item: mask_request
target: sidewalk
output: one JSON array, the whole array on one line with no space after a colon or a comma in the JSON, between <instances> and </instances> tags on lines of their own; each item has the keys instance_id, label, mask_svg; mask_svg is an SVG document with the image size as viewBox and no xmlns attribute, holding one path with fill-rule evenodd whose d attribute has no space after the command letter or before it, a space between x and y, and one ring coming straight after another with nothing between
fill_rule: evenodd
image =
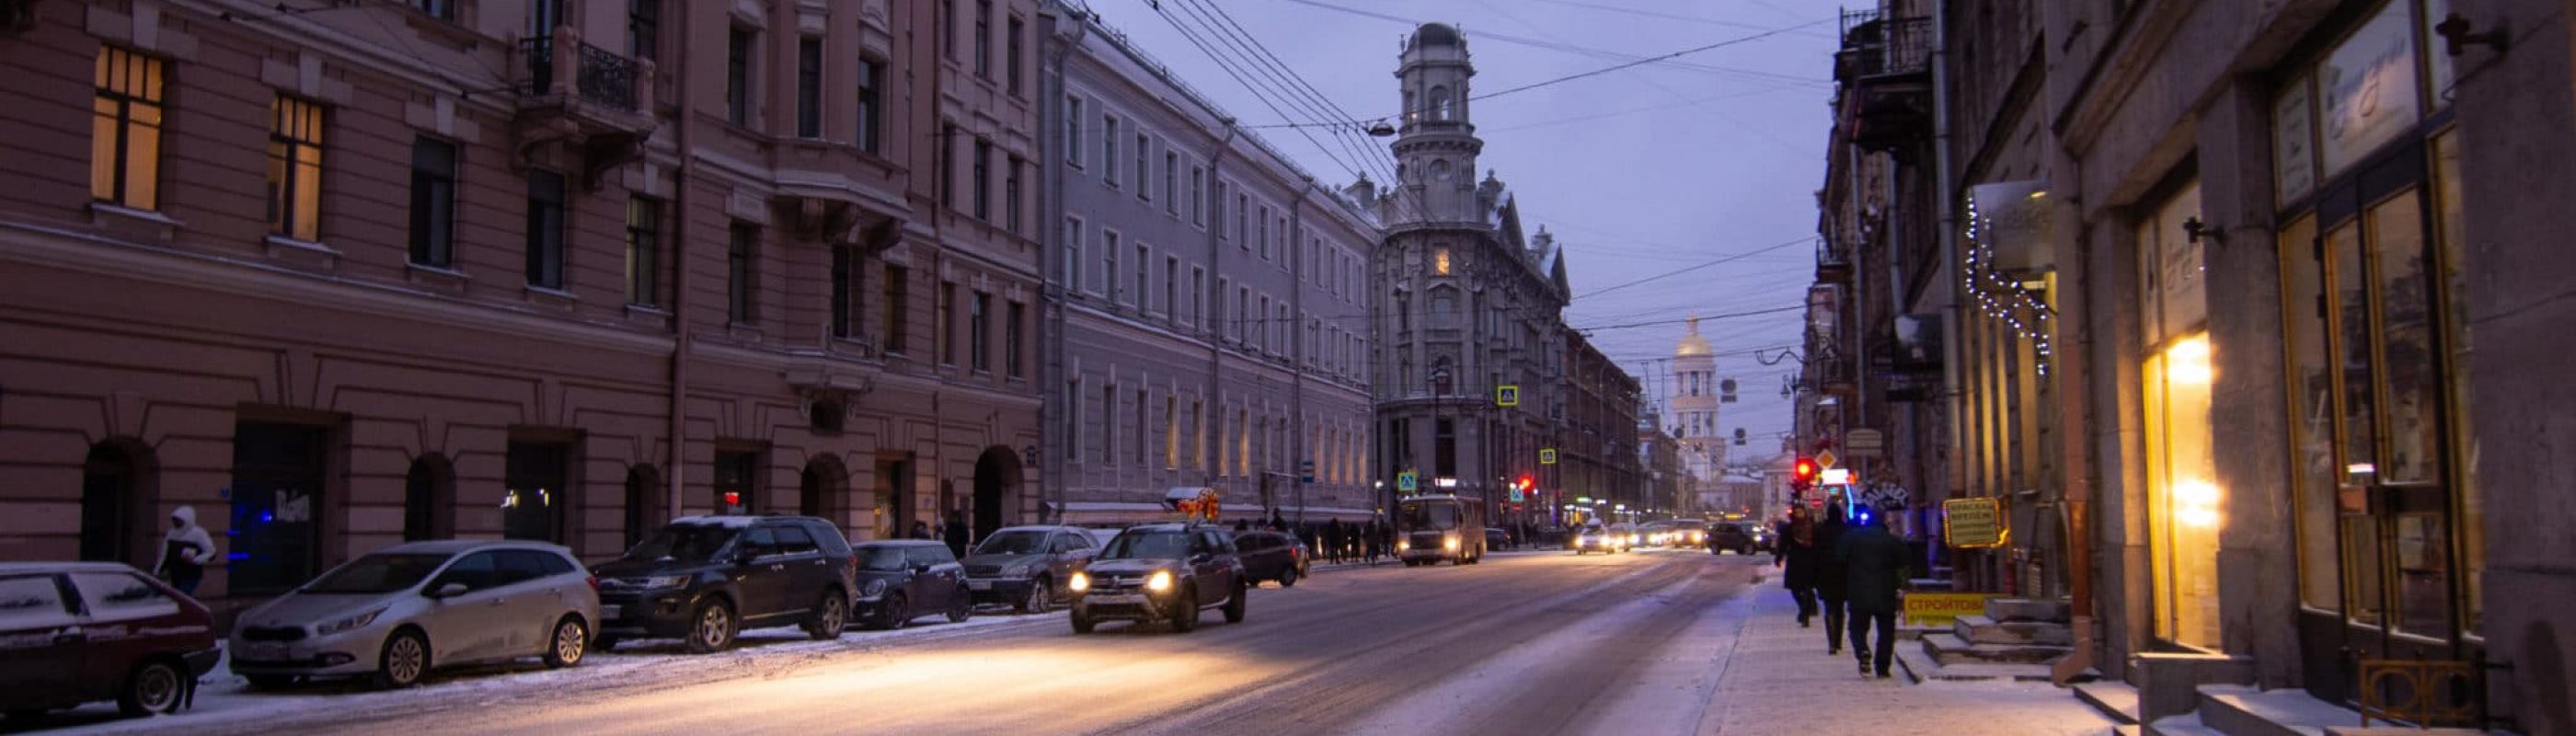
<instances>
[{"instance_id":1,"label":"sidewalk","mask_svg":"<svg viewBox=\"0 0 2576 736\"><path fill-rule=\"evenodd\" d=\"M1754 597L1752 618L1746 623L1720 681L1709 719L1724 736L1844 734L1972 734L2002 736L2098 735L2110 733L2115 725L2066 691L2045 683L1932 681L1913 685L1903 672L1888 680L1860 679L1850 652L1827 656L1822 620L1809 629L1797 625L1795 602L1777 583L1777 570L1765 565L1759 584L1747 594ZM1919 641L1899 638L1897 647L1919 647Z\"/></svg>"}]
</instances>

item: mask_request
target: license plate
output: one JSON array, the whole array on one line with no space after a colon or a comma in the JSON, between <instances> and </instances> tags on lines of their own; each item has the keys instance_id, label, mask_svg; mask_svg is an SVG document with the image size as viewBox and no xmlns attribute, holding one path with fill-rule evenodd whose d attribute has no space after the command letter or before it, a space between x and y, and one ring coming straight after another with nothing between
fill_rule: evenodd
<instances>
[{"instance_id":1,"label":"license plate","mask_svg":"<svg viewBox=\"0 0 2576 736\"><path fill-rule=\"evenodd\" d=\"M1142 595L1121 595L1111 594L1109 595L1096 595L1087 597L1087 602L1101 604L1137 604L1145 601Z\"/></svg>"},{"instance_id":2,"label":"license plate","mask_svg":"<svg viewBox=\"0 0 2576 736\"><path fill-rule=\"evenodd\" d=\"M968 581L969 589L977 591L982 591L991 590L994 586L994 581L990 580L977 580L971 579Z\"/></svg>"},{"instance_id":3,"label":"license plate","mask_svg":"<svg viewBox=\"0 0 2576 736\"><path fill-rule=\"evenodd\" d=\"M621 605L608 605L604 604L599 607L598 615L601 620L613 620L621 617L622 609Z\"/></svg>"},{"instance_id":4,"label":"license plate","mask_svg":"<svg viewBox=\"0 0 2576 736\"><path fill-rule=\"evenodd\" d=\"M286 658L286 650L285 645L277 643L250 643L245 645L241 654L242 658L251 660L268 661L282 660Z\"/></svg>"}]
</instances>

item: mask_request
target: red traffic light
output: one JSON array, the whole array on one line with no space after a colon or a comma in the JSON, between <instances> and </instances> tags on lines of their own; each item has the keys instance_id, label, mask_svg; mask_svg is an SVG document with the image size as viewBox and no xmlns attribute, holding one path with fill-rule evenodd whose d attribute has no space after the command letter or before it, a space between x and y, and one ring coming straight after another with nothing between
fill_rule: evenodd
<instances>
[{"instance_id":1,"label":"red traffic light","mask_svg":"<svg viewBox=\"0 0 2576 736\"><path fill-rule=\"evenodd\" d=\"M1793 468L1793 477L1798 480L1805 481L1814 479L1820 473L1817 465L1812 459L1805 457L1798 457Z\"/></svg>"},{"instance_id":2,"label":"red traffic light","mask_svg":"<svg viewBox=\"0 0 2576 736\"><path fill-rule=\"evenodd\" d=\"M1529 475L1520 475L1517 480L1517 486L1524 490L1530 489L1534 487L1534 478Z\"/></svg>"}]
</instances>

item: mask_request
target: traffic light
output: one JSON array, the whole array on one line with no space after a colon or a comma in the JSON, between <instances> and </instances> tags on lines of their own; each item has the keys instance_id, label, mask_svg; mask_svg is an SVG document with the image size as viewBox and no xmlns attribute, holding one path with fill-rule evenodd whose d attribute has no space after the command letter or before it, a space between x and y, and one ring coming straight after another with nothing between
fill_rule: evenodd
<instances>
[{"instance_id":1,"label":"traffic light","mask_svg":"<svg viewBox=\"0 0 2576 736\"><path fill-rule=\"evenodd\" d=\"M1796 459L1793 469L1793 479L1802 482L1813 482L1820 473L1817 463L1811 458L1802 456Z\"/></svg>"},{"instance_id":2,"label":"traffic light","mask_svg":"<svg viewBox=\"0 0 2576 736\"><path fill-rule=\"evenodd\" d=\"M1519 488L1526 492L1534 487L1534 478L1530 475L1524 474L1519 476L1516 483Z\"/></svg>"}]
</instances>

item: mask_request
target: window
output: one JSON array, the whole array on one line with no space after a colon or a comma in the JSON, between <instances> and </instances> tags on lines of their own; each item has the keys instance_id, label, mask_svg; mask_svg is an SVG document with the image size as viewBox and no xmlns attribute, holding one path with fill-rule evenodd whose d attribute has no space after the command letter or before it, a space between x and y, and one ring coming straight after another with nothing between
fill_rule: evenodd
<instances>
[{"instance_id":1,"label":"window","mask_svg":"<svg viewBox=\"0 0 2576 736\"><path fill-rule=\"evenodd\" d=\"M569 506L569 474L571 446L567 443L512 440L506 445L505 492L501 505L504 539L545 540L551 542L564 539L564 509Z\"/></svg>"},{"instance_id":2,"label":"window","mask_svg":"<svg viewBox=\"0 0 2576 736\"><path fill-rule=\"evenodd\" d=\"M1081 286L1081 263L1083 259L1083 243L1086 233L1084 220L1076 216L1066 216L1062 238L1063 266L1060 282L1069 294Z\"/></svg>"},{"instance_id":3,"label":"window","mask_svg":"<svg viewBox=\"0 0 2576 736\"><path fill-rule=\"evenodd\" d=\"M1022 161L1017 155L1011 155L1005 160L1004 179L1004 203L1003 224L1006 231L1016 234L1020 232L1022 204L1022 190L1021 183Z\"/></svg>"},{"instance_id":4,"label":"window","mask_svg":"<svg viewBox=\"0 0 2576 736\"><path fill-rule=\"evenodd\" d=\"M1215 286L1213 301L1208 306L1213 309L1207 324L1211 332L1221 337L1230 335L1231 327L1226 324L1229 312L1226 307L1226 296L1232 289L1230 279L1219 277Z\"/></svg>"},{"instance_id":5,"label":"window","mask_svg":"<svg viewBox=\"0 0 2576 736\"><path fill-rule=\"evenodd\" d=\"M992 152L991 142L978 138L973 144L970 166L970 177L972 213L975 218L987 221L991 220L991 184L989 163Z\"/></svg>"},{"instance_id":6,"label":"window","mask_svg":"<svg viewBox=\"0 0 2576 736\"><path fill-rule=\"evenodd\" d=\"M623 486L623 543L628 549L639 543L652 531L652 520L656 517L655 510L658 487L651 469L647 466L639 465L628 468Z\"/></svg>"},{"instance_id":7,"label":"window","mask_svg":"<svg viewBox=\"0 0 2576 736\"><path fill-rule=\"evenodd\" d=\"M412 152L409 251L410 263L447 269L453 265L454 216L456 189L456 148L452 144L425 137L416 137Z\"/></svg>"},{"instance_id":8,"label":"window","mask_svg":"<svg viewBox=\"0 0 2576 736\"><path fill-rule=\"evenodd\" d=\"M990 80L992 76L992 65L990 57L990 36L992 5L990 0L977 0L972 42L973 64L977 76Z\"/></svg>"},{"instance_id":9,"label":"window","mask_svg":"<svg viewBox=\"0 0 2576 736\"><path fill-rule=\"evenodd\" d=\"M1257 231L1256 239L1260 248L1260 257L1265 261L1273 261L1273 242L1270 222L1272 217L1270 207L1265 205L1260 208L1260 217L1256 222Z\"/></svg>"},{"instance_id":10,"label":"window","mask_svg":"<svg viewBox=\"0 0 2576 736\"><path fill-rule=\"evenodd\" d=\"M1250 311L1250 299L1248 287L1237 287L1233 321L1227 325L1228 335L1238 340L1244 339L1245 330L1250 320L1257 319L1260 313Z\"/></svg>"},{"instance_id":11,"label":"window","mask_svg":"<svg viewBox=\"0 0 2576 736\"><path fill-rule=\"evenodd\" d=\"M1102 256L1103 262L1097 291L1105 298L1112 302L1118 301L1115 285L1117 278L1118 255L1120 250L1119 234L1115 231L1103 229Z\"/></svg>"},{"instance_id":12,"label":"window","mask_svg":"<svg viewBox=\"0 0 2576 736\"><path fill-rule=\"evenodd\" d=\"M162 94L164 68L163 61L113 46L101 46L96 67L92 150L92 195L95 200L140 210L157 210L158 157L163 113Z\"/></svg>"},{"instance_id":13,"label":"window","mask_svg":"<svg viewBox=\"0 0 2576 736\"><path fill-rule=\"evenodd\" d=\"M728 320L733 323L748 325L757 323L757 251L760 234L756 226L736 222L730 228L727 255ZM833 334L842 338L850 335L850 299L852 257L848 246L835 246L831 274Z\"/></svg>"},{"instance_id":14,"label":"window","mask_svg":"<svg viewBox=\"0 0 2576 736\"><path fill-rule=\"evenodd\" d=\"M1150 247L1140 241L1135 248L1133 290L1129 295L1130 305L1135 307L1141 312L1151 309L1151 294L1149 290L1150 258Z\"/></svg>"},{"instance_id":15,"label":"window","mask_svg":"<svg viewBox=\"0 0 2576 736\"><path fill-rule=\"evenodd\" d=\"M2146 447L2156 635L2181 644L2212 649L2220 646L2221 619L2216 588L2218 536L2223 525L2223 490L2216 485L2210 413L2215 376L2212 344L2205 327L2206 300L2202 248L2184 235L2183 223L2200 212L2197 184L2176 193L2138 227L2142 340L2148 357L2141 373L2145 393Z\"/></svg>"},{"instance_id":16,"label":"window","mask_svg":"<svg viewBox=\"0 0 2576 736\"><path fill-rule=\"evenodd\" d=\"M1271 299L1268 295L1263 295L1260 299L1259 311L1248 314L1246 328L1256 351L1266 350L1268 345L1267 337L1268 332L1262 324L1272 308Z\"/></svg>"},{"instance_id":17,"label":"window","mask_svg":"<svg viewBox=\"0 0 2576 736\"><path fill-rule=\"evenodd\" d=\"M1432 121L1439 122L1450 121L1452 110L1448 90L1445 86L1434 86L1429 93L1430 117Z\"/></svg>"},{"instance_id":18,"label":"window","mask_svg":"<svg viewBox=\"0 0 2576 736\"><path fill-rule=\"evenodd\" d=\"M1100 459L1104 465L1114 463L1118 428L1116 387L1112 385L1105 385L1102 390L1102 415L1104 424L1099 445Z\"/></svg>"},{"instance_id":19,"label":"window","mask_svg":"<svg viewBox=\"0 0 2576 736\"><path fill-rule=\"evenodd\" d=\"M1084 423L1082 378L1078 375L1067 379L1061 403L1064 409L1061 415L1063 419L1062 447L1067 448L1064 458L1067 465L1079 465L1083 454Z\"/></svg>"},{"instance_id":20,"label":"window","mask_svg":"<svg viewBox=\"0 0 2576 736\"><path fill-rule=\"evenodd\" d=\"M1457 473L1457 450L1454 420L1446 418L1435 419L1435 444L1434 477L1455 477Z\"/></svg>"},{"instance_id":21,"label":"window","mask_svg":"<svg viewBox=\"0 0 2576 736\"><path fill-rule=\"evenodd\" d=\"M1252 243L1246 240L1247 229L1246 220L1249 210L1248 195L1238 192L1235 199L1235 221L1233 229L1234 236L1241 248L1248 250L1252 247Z\"/></svg>"},{"instance_id":22,"label":"window","mask_svg":"<svg viewBox=\"0 0 2576 736\"><path fill-rule=\"evenodd\" d=\"M942 281L936 294L935 315L934 351L941 365L956 365L955 353L957 328L957 283L950 281Z\"/></svg>"},{"instance_id":23,"label":"window","mask_svg":"<svg viewBox=\"0 0 2576 736\"><path fill-rule=\"evenodd\" d=\"M439 19L451 21L455 20L455 0L410 0L410 4L416 9L423 13Z\"/></svg>"},{"instance_id":24,"label":"window","mask_svg":"<svg viewBox=\"0 0 2576 736\"><path fill-rule=\"evenodd\" d=\"M941 205L953 208L956 203L955 193L956 181L954 168L955 148L960 136L958 129L954 124L943 124L936 146L935 179L938 200Z\"/></svg>"},{"instance_id":25,"label":"window","mask_svg":"<svg viewBox=\"0 0 2576 736\"><path fill-rule=\"evenodd\" d=\"M756 450L720 449L715 453L713 471L714 475L712 507L717 515L739 515L752 513L757 507L757 492L759 488L760 453Z\"/></svg>"},{"instance_id":26,"label":"window","mask_svg":"<svg viewBox=\"0 0 2576 736\"><path fill-rule=\"evenodd\" d=\"M452 512L454 496L453 472L436 456L425 456L414 459L406 474L403 535L405 542L444 538L453 535Z\"/></svg>"},{"instance_id":27,"label":"window","mask_svg":"<svg viewBox=\"0 0 2576 736\"><path fill-rule=\"evenodd\" d=\"M1178 285L1179 263L1177 257L1166 257L1165 265L1162 306L1168 320L1177 320L1179 303L1177 289Z\"/></svg>"},{"instance_id":28,"label":"window","mask_svg":"<svg viewBox=\"0 0 2576 736\"><path fill-rule=\"evenodd\" d=\"M1191 446L1191 467L1202 472L1208 471L1207 454L1208 443L1206 415L1203 402L1195 398L1191 403L1192 412L1190 416L1192 437Z\"/></svg>"},{"instance_id":29,"label":"window","mask_svg":"<svg viewBox=\"0 0 2576 736\"><path fill-rule=\"evenodd\" d=\"M1167 213L1178 214L1179 200L1177 194L1179 153L1167 150L1164 156L1164 165L1162 175L1162 195L1165 201Z\"/></svg>"},{"instance_id":30,"label":"window","mask_svg":"<svg viewBox=\"0 0 2576 736\"><path fill-rule=\"evenodd\" d=\"M1104 184L1116 189L1119 185L1117 174L1118 158L1118 118L1113 115L1103 114L1101 128L1103 147Z\"/></svg>"},{"instance_id":31,"label":"window","mask_svg":"<svg viewBox=\"0 0 2576 736\"><path fill-rule=\"evenodd\" d=\"M92 622L104 623L177 614L180 609L179 603L135 573L129 572L83 572L70 573L70 580L82 599Z\"/></svg>"},{"instance_id":32,"label":"window","mask_svg":"<svg viewBox=\"0 0 2576 736\"><path fill-rule=\"evenodd\" d=\"M658 61L659 35L659 22L663 0L629 0L628 37L628 52L633 58ZM454 0L423 0L442 6L450 5ZM438 16L444 19L453 20L452 14Z\"/></svg>"},{"instance_id":33,"label":"window","mask_svg":"<svg viewBox=\"0 0 2576 736\"><path fill-rule=\"evenodd\" d=\"M1187 319L1190 324L1203 326L1206 304L1205 268L1193 267L1191 281L1191 298Z\"/></svg>"},{"instance_id":34,"label":"window","mask_svg":"<svg viewBox=\"0 0 2576 736\"><path fill-rule=\"evenodd\" d=\"M1008 20L1006 41L1005 74L1008 92L1014 96L1022 96L1024 92L1024 46L1025 22L1016 16Z\"/></svg>"},{"instance_id":35,"label":"window","mask_svg":"<svg viewBox=\"0 0 2576 736\"><path fill-rule=\"evenodd\" d=\"M1290 320L1288 301L1283 298L1275 306L1274 319L1270 322L1272 347L1275 354L1284 356L1290 349L1289 343L1293 333L1294 323Z\"/></svg>"},{"instance_id":36,"label":"window","mask_svg":"<svg viewBox=\"0 0 2576 736\"><path fill-rule=\"evenodd\" d=\"M986 292L974 291L969 302L968 333L970 362L972 369L978 372L989 372L991 368L990 351L990 326L991 296Z\"/></svg>"},{"instance_id":37,"label":"window","mask_svg":"<svg viewBox=\"0 0 2576 736\"><path fill-rule=\"evenodd\" d=\"M1075 168L1081 168L1083 164L1080 123L1085 119L1083 115L1083 100L1080 96L1067 95L1065 100L1064 115L1065 126L1062 132L1063 137L1062 146L1066 153L1066 161Z\"/></svg>"},{"instance_id":38,"label":"window","mask_svg":"<svg viewBox=\"0 0 2576 736\"><path fill-rule=\"evenodd\" d=\"M1143 133L1137 133L1135 137L1134 181L1137 186L1137 196L1142 200L1151 201L1151 182L1149 165L1150 151L1150 137Z\"/></svg>"},{"instance_id":39,"label":"window","mask_svg":"<svg viewBox=\"0 0 2576 736\"><path fill-rule=\"evenodd\" d=\"M1238 409L1236 428L1237 445L1236 450L1236 475L1250 478L1251 472L1250 458L1251 450L1251 428L1248 410Z\"/></svg>"},{"instance_id":40,"label":"window","mask_svg":"<svg viewBox=\"0 0 2576 736\"><path fill-rule=\"evenodd\" d=\"M829 286L829 300L827 308L832 336L844 338L851 337L858 313L858 306L855 301L857 275L855 271L858 260L854 246L833 244L830 248L831 262L828 276ZM748 245L741 243L738 232L737 245L744 256L736 259L743 269L748 270ZM742 292L737 292L737 310L748 312L748 305L739 300L747 298L748 286L744 285Z\"/></svg>"},{"instance_id":41,"label":"window","mask_svg":"<svg viewBox=\"0 0 2576 736\"><path fill-rule=\"evenodd\" d=\"M1131 446L1134 463L1141 468L1146 466L1148 394L1147 389L1139 388L1135 395L1135 420L1133 426L1134 437Z\"/></svg>"},{"instance_id":42,"label":"window","mask_svg":"<svg viewBox=\"0 0 2576 736\"><path fill-rule=\"evenodd\" d=\"M1006 376L1015 379L1024 378L1023 340L1025 320L1025 307L1021 302L1013 301L1007 304L1005 313L1003 355Z\"/></svg>"},{"instance_id":43,"label":"window","mask_svg":"<svg viewBox=\"0 0 2576 736\"><path fill-rule=\"evenodd\" d=\"M317 104L281 95L273 100L271 133L268 146L267 219L272 234L308 241L317 240L321 173L323 109Z\"/></svg>"},{"instance_id":44,"label":"window","mask_svg":"<svg viewBox=\"0 0 2576 736\"><path fill-rule=\"evenodd\" d=\"M941 0L939 11L937 34L942 55L949 60L954 61L958 60L958 47L954 37L960 30L956 15L956 0Z\"/></svg>"},{"instance_id":45,"label":"window","mask_svg":"<svg viewBox=\"0 0 2576 736\"><path fill-rule=\"evenodd\" d=\"M882 105L882 66L872 59L860 58L856 74L858 83L855 144L863 151L871 153L881 153Z\"/></svg>"},{"instance_id":46,"label":"window","mask_svg":"<svg viewBox=\"0 0 2576 736\"><path fill-rule=\"evenodd\" d=\"M909 268L888 263L885 267L885 280L883 285L884 351L891 354L901 354L907 351L909 318L908 311Z\"/></svg>"},{"instance_id":47,"label":"window","mask_svg":"<svg viewBox=\"0 0 2576 736\"><path fill-rule=\"evenodd\" d=\"M736 27L729 29L727 55L726 100L727 120L736 125L750 125L752 85L752 56L755 31Z\"/></svg>"},{"instance_id":48,"label":"window","mask_svg":"<svg viewBox=\"0 0 2576 736\"><path fill-rule=\"evenodd\" d=\"M1165 441L1164 452L1164 465L1167 470L1177 470L1180 465L1180 434L1177 395L1167 395L1164 407L1164 437Z\"/></svg>"},{"instance_id":49,"label":"window","mask_svg":"<svg viewBox=\"0 0 2576 736\"><path fill-rule=\"evenodd\" d=\"M626 242L626 265L627 301L631 305L653 306L658 304L660 202L649 198L631 197L627 211Z\"/></svg>"},{"instance_id":50,"label":"window","mask_svg":"<svg viewBox=\"0 0 2576 736\"><path fill-rule=\"evenodd\" d=\"M820 37L804 37L799 39L798 50L796 91L798 108L797 117L797 135L801 138L813 139L822 136L822 93L821 86L823 47Z\"/></svg>"},{"instance_id":51,"label":"window","mask_svg":"<svg viewBox=\"0 0 2576 736\"><path fill-rule=\"evenodd\" d=\"M541 169L529 171L527 219L525 233L526 257L526 283L531 286L561 290L564 286L564 242L566 222L564 181L561 174Z\"/></svg>"},{"instance_id":52,"label":"window","mask_svg":"<svg viewBox=\"0 0 2576 736\"><path fill-rule=\"evenodd\" d=\"M1204 197L1205 170L1202 166L1192 165L1189 196L1189 206L1193 223L1202 226L1206 224L1205 212L1206 204Z\"/></svg>"}]
</instances>

